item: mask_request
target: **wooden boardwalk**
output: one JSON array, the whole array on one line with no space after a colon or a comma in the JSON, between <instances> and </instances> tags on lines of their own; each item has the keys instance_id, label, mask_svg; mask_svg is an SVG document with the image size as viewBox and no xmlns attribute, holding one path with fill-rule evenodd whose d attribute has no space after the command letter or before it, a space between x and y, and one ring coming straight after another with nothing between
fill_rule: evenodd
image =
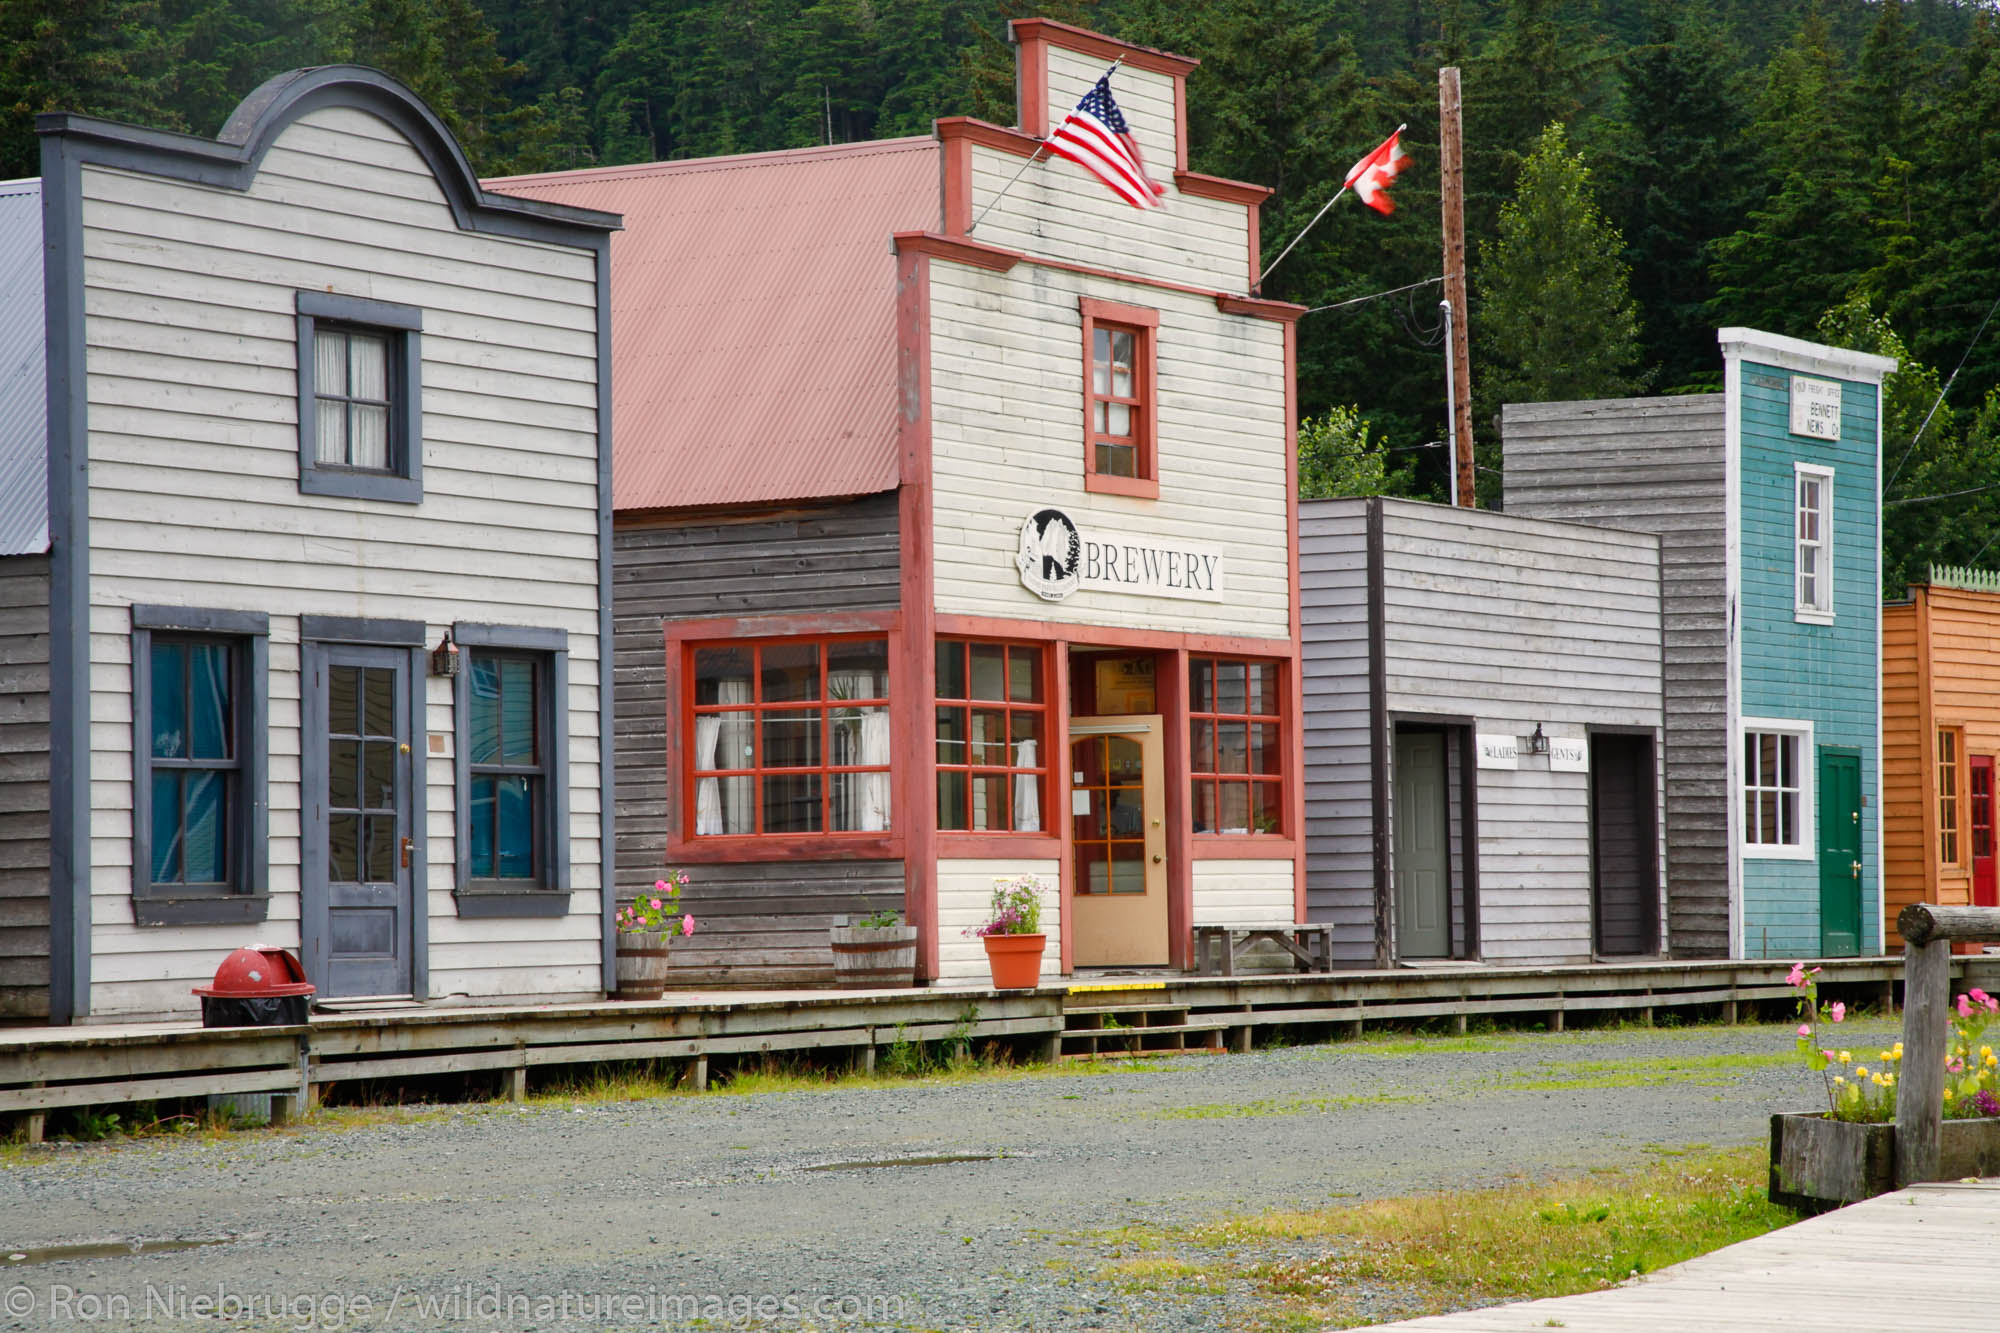
<instances>
[{"instance_id":1,"label":"wooden boardwalk","mask_svg":"<svg viewBox=\"0 0 2000 1333\"><path fill-rule=\"evenodd\" d=\"M1958 1333L1992 1326L2000 1295L2000 1178L1977 1181L1920 1185L1842 1208L1666 1269L1616 1289L1435 1316L1374 1327L1447 1333L1534 1333L1554 1327L1577 1333L1748 1333L1812 1326L1905 1333Z\"/></svg>"}]
</instances>

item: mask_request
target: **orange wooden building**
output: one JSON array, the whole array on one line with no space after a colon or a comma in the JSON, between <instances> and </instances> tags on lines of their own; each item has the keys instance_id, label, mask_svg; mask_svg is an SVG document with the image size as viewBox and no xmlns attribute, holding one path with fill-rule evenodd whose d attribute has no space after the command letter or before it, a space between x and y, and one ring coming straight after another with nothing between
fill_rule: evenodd
<instances>
[{"instance_id":1,"label":"orange wooden building","mask_svg":"<svg viewBox=\"0 0 2000 1333\"><path fill-rule=\"evenodd\" d=\"M1893 925L1902 906L1916 902L1997 906L1994 859L1994 773L2000 745L2000 574L1933 566L1929 584L1912 584L1908 600L1885 604L1883 616L1883 722L1886 914L1889 944L1901 943Z\"/></svg>"}]
</instances>

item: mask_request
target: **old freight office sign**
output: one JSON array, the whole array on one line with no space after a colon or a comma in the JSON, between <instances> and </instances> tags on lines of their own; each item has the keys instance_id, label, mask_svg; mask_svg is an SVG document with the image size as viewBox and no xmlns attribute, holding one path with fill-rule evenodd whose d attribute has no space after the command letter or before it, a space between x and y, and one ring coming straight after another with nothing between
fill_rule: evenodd
<instances>
[{"instance_id":1,"label":"old freight office sign","mask_svg":"<svg viewBox=\"0 0 2000 1333\"><path fill-rule=\"evenodd\" d=\"M1034 513L1023 522L1015 561L1023 586L1045 600L1062 601L1080 589L1106 592L1220 602L1225 599L1224 560L1221 550L1205 544L1081 528L1065 512L1050 508Z\"/></svg>"}]
</instances>

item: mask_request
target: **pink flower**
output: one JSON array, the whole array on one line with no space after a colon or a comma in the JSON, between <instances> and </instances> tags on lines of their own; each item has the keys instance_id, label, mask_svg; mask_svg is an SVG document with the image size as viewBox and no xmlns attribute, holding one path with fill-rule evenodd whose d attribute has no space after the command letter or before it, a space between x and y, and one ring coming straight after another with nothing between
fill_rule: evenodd
<instances>
[{"instance_id":1,"label":"pink flower","mask_svg":"<svg viewBox=\"0 0 2000 1333\"><path fill-rule=\"evenodd\" d=\"M684 914L681 923L683 936L690 936L695 933L696 921L691 914Z\"/></svg>"},{"instance_id":2,"label":"pink flower","mask_svg":"<svg viewBox=\"0 0 2000 1333\"><path fill-rule=\"evenodd\" d=\"M668 890L668 885L666 880L656 880L655 888L658 893L666 893Z\"/></svg>"},{"instance_id":3,"label":"pink flower","mask_svg":"<svg viewBox=\"0 0 2000 1333\"><path fill-rule=\"evenodd\" d=\"M662 906L661 902L658 898L650 899L650 907L655 910L660 910Z\"/></svg>"},{"instance_id":4,"label":"pink flower","mask_svg":"<svg viewBox=\"0 0 2000 1333\"><path fill-rule=\"evenodd\" d=\"M1801 1024L1797 1030L1799 1038L1809 1038L1812 1034L1812 1028L1807 1024Z\"/></svg>"},{"instance_id":5,"label":"pink flower","mask_svg":"<svg viewBox=\"0 0 2000 1333\"><path fill-rule=\"evenodd\" d=\"M1836 1001L1829 1006L1829 1017L1831 1022L1838 1023L1844 1021L1846 1010L1844 1003Z\"/></svg>"},{"instance_id":6,"label":"pink flower","mask_svg":"<svg viewBox=\"0 0 2000 1333\"><path fill-rule=\"evenodd\" d=\"M1984 1004L1989 997L1981 988L1973 987L1967 992L1973 1001Z\"/></svg>"},{"instance_id":7,"label":"pink flower","mask_svg":"<svg viewBox=\"0 0 2000 1333\"><path fill-rule=\"evenodd\" d=\"M1820 1053L1822 1057L1830 1061L1836 1058L1835 1051L1823 1049Z\"/></svg>"},{"instance_id":8,"label":"pink flower","mask_svg":"<svg viewBox=\"0 0 2000 1333\"><path fill-rule=\"evenodd\" d=\"M1794 987L1804 986L1805 974L1802 962L1796 962L1786 978L1787 984Z\"/></svg>"},{"instance_id":9,"label":"pink flower","mask_svg":"<svg viewBox=\"0 0 2000 1333\"><path fill-rule=\"evenodd\" d=\"M1961 994L1957 999L1957 1007L1960 1017L1970 1017L1972 1010L1972 1006L1966 995Z\"/></svg>"}]
</instances>

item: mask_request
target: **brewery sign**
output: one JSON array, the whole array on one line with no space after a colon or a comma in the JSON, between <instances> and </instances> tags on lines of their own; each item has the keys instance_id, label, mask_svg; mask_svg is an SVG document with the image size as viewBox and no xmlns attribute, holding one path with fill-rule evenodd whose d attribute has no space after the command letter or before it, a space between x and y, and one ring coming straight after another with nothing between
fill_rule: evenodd
<instances>
[{"instance_id":1,"label":"brewery sign","mask_svg":"<svg viewBox=\"0 0 2000 1333\"><path fill-rule=\"evenodd\" d=\"M1061 601L1080 590L1218 602L1225 601L1224 555L1219 548L1203 543L1083 528L1062 511L1053 508L1037 511L1023 522L1014 563L1024 587L1047 601Z\"/></svg>"}]
</instances>

